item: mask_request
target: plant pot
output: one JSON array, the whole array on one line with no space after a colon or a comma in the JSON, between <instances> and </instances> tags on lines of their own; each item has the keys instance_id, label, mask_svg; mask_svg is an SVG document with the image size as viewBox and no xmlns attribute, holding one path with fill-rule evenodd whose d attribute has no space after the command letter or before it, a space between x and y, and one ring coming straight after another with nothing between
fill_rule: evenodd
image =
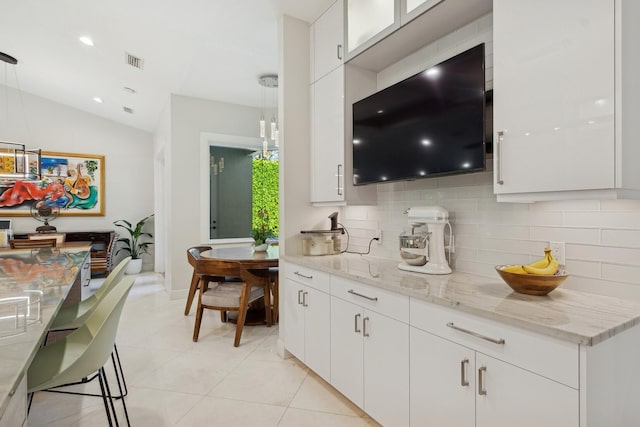
<instances>
[{"instance_id":1,"label":"plant pot","mask_svg":"<svg viewBox=\"0 0 640 427\"><path fill-rule=\"evenodd\" d=\"M267 251L269 245L268 243L264 243L264 244L254 246L254 251L261 252Z\"/></svg>"},{"instance_id":2,"label":"plant pot","mask_svg":"<svg viewBox=\"0 0 640 427\"><path fill-rule=\"evenodd\" d=\"M137 274L141 272L142 266L142 259L138 258L140 259L132 259L127 266L126 271L125 269L125 274L131 275L132 274Z\"/></svg>"}]
</instances>

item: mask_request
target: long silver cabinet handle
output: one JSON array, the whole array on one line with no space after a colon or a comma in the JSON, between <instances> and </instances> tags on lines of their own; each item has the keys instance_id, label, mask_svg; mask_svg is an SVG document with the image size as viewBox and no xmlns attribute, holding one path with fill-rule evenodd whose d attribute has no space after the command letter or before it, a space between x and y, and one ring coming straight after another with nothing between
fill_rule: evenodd
<instances>
[{"instance_id":1,"label":"long silver cabinet handle","mask_svg":"<svg viewBox=\"0 0 640 427\"><path fill-rule=\"evenodd\" d=\"M343 59L342 54L342 44L338 44L337 47L337 59L341 60Z\"/></svg>"},{"instance_id":2,"label":"long silver cabinet handle","mask_svg":"<svg viewBox=\"0 0 640 427\"><path fill-rule=\"evenodd\" d=\"M298 292L298 303L299 305L303 305L303 291L301 288Z\"/></svg>"},{"instance_id":3,"label":"long silver cabinet handle","mask_svg":"<svg viewBox=\"0 0 640 427\"><path fill-rule=\"evenodd\" d=\"M465 387L469 386L469 382L466 377L466 367L469 363L469 359L466 358L461 361L461 386Z\"/></svg>"},{"instance_id":4,"label":"long silver cabinet handle","mask_svg":"<svg viewBox=\"0 0 640 427\"><path fill-rule=\"evenodd\" d=\"M340 181L342 165L338 163L337 168L337 195L340 195L340 197L343 193L342 189L340 185Z\"/></svg>"},{"instance_id":5,"label":"long silver cabinet handle","mask_svg":"<svg viewBox=\"0 0 640 427\"><path fill-rule=\"evenodd\" d=\"M359 313L354 316L354 332L356 333L360 333L361 331L358 327L358 319L362 316Z\"/></svg>"},{"instance_id":6,"label":"long silver cabinet handle","mask_svg":"<svg viewBox=\"0 0 640 427\"><path fill-rule=\"evenodd\" d=\"M351 289L347 291L349 292L348 293L361 297L367 299L371 301L378 301L378 297L370 297L366 295L361 294L356 292L352 289Z\"/></svg>"},{"instance_id":7,"label":"long silver cabinet handle","mask_svg":"<svg viewBox=\"0 0 640 427\"><path fill-rule=\"evenodd\" d=\"M309 276L302 274L297 271L295 271L294 274L301 277L308 279L313 279L313 276Z\"/></svg>"},{"instance_id":8,"label":"long silver cabinet handle","mask_svg":"<svg viewBox=\"0 0 640 427\"><path fill-rule=\"evenodd\" d=\"M368 337L370 336L368 331L367 330L368 321L370 320L369 317L364 317L363 322L363 335L364 337Z\"/></svg>"},{"instance_id":9,"label":"long silver cabinet handle","mask_svg":"<svg viewBox=\"0 0 640 427\"><path fill-rule=\"evenodd\" d=\"M504 131L498 131L495 149L496 163L496 183L503 186L504 182L502 178L501 161L501 156L502 144L504 140Z\"/></svg>"},{"instance_id":10,"label":"long silver cabinet handle","mask_svg":"<svg viewBox=\"0 0 640 427\"><path fill-rule=\"evenodd\" d=\"M447 327L451 328L460 332L465 333L484 340L497 344L501 345L505 344L505 340L502 338L497 339L486 336L473 331L468 330L457 326L452 322L446 324Z\"/></svg>"},{"instance_id":11,"label":"long silver cabinet handle","mask_svg":"<svg viewBox=\"0 0 640 427\"><path fill-rule=\"evenodd\" d=\"M305 307L308 307L307 298L308 292L304 291L306 292L303 292L303 304L301 304Z\"/></svg>"},{"instance_id":12,"label":"long silver cabinet handle","mask_svg":"<svg viewBox=\"0 0 640 427\"><path fill-rule=\"evenodd\" d=\"M486 372L486 368L487 367L483 366L478 369L478 394L481 395L487 395L487 392L484 385L484 373Z\"/></svg>"}]
</instances>

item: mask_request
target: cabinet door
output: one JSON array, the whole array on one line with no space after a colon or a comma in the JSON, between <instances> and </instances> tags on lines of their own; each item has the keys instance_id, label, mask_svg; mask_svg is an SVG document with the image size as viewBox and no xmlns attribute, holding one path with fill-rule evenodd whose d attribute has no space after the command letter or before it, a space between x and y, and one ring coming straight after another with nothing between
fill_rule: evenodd
<instances>
[{"instance_id":1,"label":"cabinet door","mask_svg":"<svg viewBox=\"0 0 640 427\"><path fill-rule=\"evenodd\" d=\"M283 294L284 298L283 310L284 336L285 348L299 359L304 361L305 339L304 307L302 304L304 286L289 279L284 279L284 290Z\"/></svg>"},{"instance_id":2,"label":"cabinet door","mask_svg":"<svg viewBox=\"0 0 640 427\"><path fill-rule=\"evenodd\" d=\"M322 78L312 85L312 130L311 153L312 174L311 185L311 202L340 202L345 200L344 191L344 67L341 66Z\"/></svg>"},{"instance_id":3,"label":"cabinet door","mask_svg":"<svg viewBox=\"0 0 640 427\"><path fill-rule=\"evenodd\" d=\"M410 370L411 374L410 393L410 426L415 427L430 426L473 427L475 423L475 351L412 327L410 331Z\"/></svg>"},{"instance_id":4,"label":"cabinet door","mask_svg":"<svg viewBox=\"0 0 640 427\"><path fill-rule=\"evenodd\" d=\"M476 352L476 376L481 369L482 381L479 375L476 387L476 427L541 427L579 427L579 394L577 390L482 354ZM479 393L486 390L486 394Z\"/></svg>"},{"instance_id":5,"label":"cabinet door","mask_svg":"<svg viewBox=\"0 0 640 427\"><path fill-rule=\"evenodd\" d=\"M362 313L359 306L331 296L331 384L356 405L362 408L364 403L363 392L363 368Z\"/></svg>"},{"instance_id":6,"label":"cabinet door","mask_svg":"<svg viewBox=\"0 0 640 427\"><path fill-rule=\"evenodd\" d=\"M364 363L364 410L379 423L386 426L409 426L409 325L365 309L363 315Z\"/></svg>"},{"instance_id":7,"label":"cabinet door","mask_svg":"<svg viewBox=\"0 0 640 427\"><path fill-rule=\"evenodd\" d=\"M349 54L355 54L391 32L399 27L399 7L396 7L396 0L378 0L374 2L367 0L347 0L347 45Z\"/></svg>"},{"instance_id":8,"label":"cabinet door","mask_svg":"<svg viewBox=\"0 0 640 427\"><path fill-rule=\"evenodd\" d=\"M305 343L304 358L305 364L325 380L330 382L330 296L326 293L307 287L303 300L305 304Z\"/></svg>"},{"instance_id":9,"label":"cabinet door","mask_svg":"<svg viewBox=\"0 0 640 427\"><path fill-rule=\"evenodd\" d=\"M343 47L344 39L343 10L343 0L337 0L312 26L313 60L313 81L316 81L342 64L344 51Z\"/></svg>"},{"instance_id":10,"label":"cabinet door","mask_svg":"<svg viewBox=\"0 0 640 427\"><path fill-rule=\"evenodd\" d=\"M494 191L499 194L614 188L615 181L614 158L614 2L607 0L571 0L563 1L493 0L494 67Z\"/></svg>"},{"instance_id":11,"label":"cabinet door","mask_svg":"<svg viewBox=\"0 0 640 427\"><path fill-rule=\"evenodd\" d=\"M404 25L414 18L418 16L444 0L401 0L401 25Z\"/></svg>"}]
</instances>

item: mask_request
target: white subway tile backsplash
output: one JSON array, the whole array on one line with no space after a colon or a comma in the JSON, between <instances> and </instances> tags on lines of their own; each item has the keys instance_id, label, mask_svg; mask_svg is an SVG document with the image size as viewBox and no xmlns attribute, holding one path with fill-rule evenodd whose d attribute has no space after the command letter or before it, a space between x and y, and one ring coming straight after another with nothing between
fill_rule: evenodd
<instances>
[{"instance_id":1,"label":"white subway tile backsplash","mask_svg":"<svg viewBox=\"0 0 640 427\"><path fill-rule=\"evenodd\" d=\"M631 284L635 284L640 287L640 284L638 284L638 279L640 276L640 265L634 266L630 266L610 264L602 264L602 274L605 279L614 281L618 282L622 282Z\"/></svg>"},{"instance_id":2,"label":"white subway tile backsplash","mask_svg":"<svg viewBox=\"0 0 640 427\"><path fill-rule=\"evenodd\" d=\"M638 211L604 212L564 212L564 223L568 225L583 227L608 228L631 229L640 229L640 208Z\"/></svg>"},{"instance_id":3,"label":"white subway tile backsplash","mask_svg":"<svg viewBox=\"0 0 640 427\"><path fill-rule=\"evenodd\" d=\"M548 211L559 212L582 211L600 211L600 201L596 200L572 200L570 201L555 201L534 203L529 205L532 211Z\"/></svg>"},{"instance_id":4,"label":"white subway tile backsplash","mask_svg":"<svg viewBox=\"0 0 640 427\"><path fill-rule=\"evenodd\" d=\"M557 226L568 225L570 224L563 224L563 212L547 211L530 211L530 225L535 226L547 226L552 227Z\"/></svg>"},{"instance_id":5,"label":"white subway tile backsplash","mask_svg":"<svg viewBox=\"0 0 640 427\"><path fill-rule=\"evenodd\" d=\"M531 229L531 239L543 241L555 241L575 243L596 244L600 244L600 235L601 233L599 229L563 227L543 227L533 226Z\"/></svg>"},{"instance_id":6,"label":"white subway tile backsplash","mask_svg":"<svg viewBox=\"0 0 640 427\"><path fill-rule=\"evenodd\" d=\"M586 261L567 259L566 261L565 270L571 274L574 275L578 273L582 277L587 277L595 279L602 279L602 264L598 262Z\"/></svg>"},{"instance_id":7,"label":"white subway tile backsplash","mask_svg":"<svg viewBox=\"0 0 640 427\"><path fill-rule=\"evenodd\" d=\"M640 211L640 200L602 200L601 203L601 210L606 211L627 211L636 212Z\"/></svg>"},{"instance_id":8,"label":"white subway tile backsplash","mask_svg":"<svg viewBox=\"0 0 640 427\"><path fill-rule=\"evenodd\" d=\"M574 259L588 261L620 264L625 265L640 266L640 248L625 248L602 246L592 245L566 244L566 259ZM640 284L640 277L636 281Z\"/></svg>"},{"instance_id":9,"label":"white subway tile backsplash","mask_svg":"<svg viewBox=\"0 0 640 427\"><path fill-rule=\"evenodd\" d=\"M637 283L633 284L622 283L618 282L581 277L576 275L572 275L562 284L563 288L603 295L626 299L631 299L640 301L640 287Z\"/></svg>"},{"instance_id":10,"label":"white subway tile backsplash","mask_svg":"<svg viewBox=\"0 0 640 427\"><path fill-rule=\"evenodd\" d=\"M625 247L640 248L640 230L633 230L605 229L601 229L601 243L604 245Z\"/></svg>"}]
</instances>

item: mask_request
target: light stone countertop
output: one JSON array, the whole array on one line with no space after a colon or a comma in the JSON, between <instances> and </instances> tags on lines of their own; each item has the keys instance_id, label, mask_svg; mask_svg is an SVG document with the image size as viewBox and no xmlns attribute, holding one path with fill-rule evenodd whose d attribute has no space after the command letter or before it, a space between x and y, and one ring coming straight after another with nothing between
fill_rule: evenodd
<instances>
[{"instance_id":1,"label":"light stone countertop","mask_svg":"<svg viewBox=\"0 0 640 427\"><path fill-rule=\"evenodd\" d=\"M281 256L283 260L327 273L451 308L574 343L590 346L597 344L640 323L640 303L626 300L558 288L545 296L532 296L513 292L498 275L494 278L456 272L448 275L430 275L403 271L397 268L399 261L395 260L348 254L324 256Z\"/></svg>"},{"instance_id":2,"label":"light stone countertop","mask_svg":"<svg viewBox=\"0 0 640 427\"><path fill-rule=\"evenodd\" d=\"M0 418L4 412L12 396L41 344L51 321L59 309L80 272L83 262L89 255L89 246L83 245L78 247L29 249L0 251ZM16 298L24 303L13 302Z\"/></svg>"}]
</instances>

